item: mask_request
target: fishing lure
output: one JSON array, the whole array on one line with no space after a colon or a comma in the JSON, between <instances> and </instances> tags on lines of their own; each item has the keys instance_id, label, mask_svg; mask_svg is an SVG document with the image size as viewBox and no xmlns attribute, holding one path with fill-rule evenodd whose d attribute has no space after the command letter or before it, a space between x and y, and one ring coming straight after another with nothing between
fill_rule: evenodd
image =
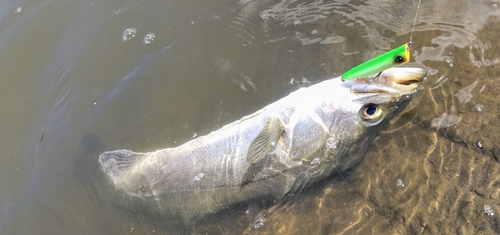
<instances>
[{"instance_id":1,"label":"fishing lure","mask_svg":"<svg viewBox=\"0 0 500 235\"><path fill-rule=\"evenodd\" d=\"M410 42L376 57L369 60L351 69L344 73L341 77L342 81L359 79L360 78L366 78L371 75L377 74L376 78L383 71L389 68L393 67L409 62L410 58L410 50L411 42Z\"/></svg>"}]
</instances>

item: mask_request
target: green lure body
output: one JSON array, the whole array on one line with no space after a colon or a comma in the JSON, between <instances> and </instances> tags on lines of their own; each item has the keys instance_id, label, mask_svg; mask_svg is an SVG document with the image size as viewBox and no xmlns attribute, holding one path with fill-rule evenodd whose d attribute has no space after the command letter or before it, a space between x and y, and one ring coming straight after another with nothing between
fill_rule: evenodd
<instances>
[{"instance_id":1,"label":"green lure body","mask_svg":"<svg viewBox=\"0 0 500 235\"><path fill-rule=\"evenodd\" d=\"M376 74L385 70L389 68L393 67L409 62L410 58L410 43L407 43L401 46L369 60L355 67L344 73L341 77L342 81L359 79L360 78L367 78L368 76Z\"/></svg>"}]
</instances>

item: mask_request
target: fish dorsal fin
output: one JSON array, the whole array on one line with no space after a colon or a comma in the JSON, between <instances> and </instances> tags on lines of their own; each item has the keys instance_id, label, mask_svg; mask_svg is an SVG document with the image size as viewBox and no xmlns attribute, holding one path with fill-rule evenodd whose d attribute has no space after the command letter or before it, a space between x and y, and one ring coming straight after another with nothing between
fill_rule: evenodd
<instances>
[{"instance_id":1,"label":"fish dorsal fin","mask_svg":"<svg viewBox=\"0 0 500 235\"><path fill-rule=\"evenodd\" d=\"M264 125L262 130L253 141L250 146L247 156L247 163L255 163L264 158L266 154L272 152L275 148L280 138L284 132L283 126L279 118L275 117L269 117Z\"/></svg>"}]
</instances>

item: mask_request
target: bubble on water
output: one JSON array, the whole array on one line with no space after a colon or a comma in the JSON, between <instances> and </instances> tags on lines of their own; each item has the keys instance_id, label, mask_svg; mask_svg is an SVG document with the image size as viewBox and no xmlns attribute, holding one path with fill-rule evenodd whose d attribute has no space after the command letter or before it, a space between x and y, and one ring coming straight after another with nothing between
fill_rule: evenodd
<instances>
[{"instance_id":1,"label":"bubble on water","mask_svg":"<svg viewBox=\"0 0 500 235\"><path fill-rule=\"evenodd\" d=\"M325 194L330 194L332 190L331 188L326 188L324 191Z\"/></svg>"},{"instance_id":2,"label":"bubble on water","mask_svg":"<svg viewBox=\"0 0 500 235\"><path fill-rule=\"evenodd\" d=\"M476 103L475 108L478 112L482 112L482 111L484 107L485 106L481 104L477 104Z\"/></svg>"},{"instance_id":3,"label":"bubble on water","mask_svg":"<svg viewBox=\"0 0 500 235\"><path fill-rule=\"evenodd\" d=\"M479 140L478 142L477 140L476 146L479 148L483 148L483 144L481 140Z\"/></svg>"},{"instance_id":4,"label":"bubble on water","mask_svg":"<svg viewBox=\"0 0 500 235\"><path fill-rule=\"evenodd\" d=\"M313 35L315 35L319 32L315 29L311 31L312 36Z\"/></svg>"},{"instance_id":5,"label":"bubble on water","mask_svg":"<svg viewBox=\"0 0 500 235\"><path fill-rule=\"evenodd\" d=\"M329 150L336 149L336 142L334 138L329 138L326 140L325 147Z\"/></svg>"},{"instance_id":6,"label":"bubble on water","mask_svg":"<svg viewBox=\"0 0 500 235\"><path fill-rule=\"evenodd\" d=\"M261 219L257 219L255 222L254 227L255 229L259 229L260 228L264 225L264 221Z\"/></svg>"},{"instance_id":7,"label":"bubble on water","mask_svg":"<svg viewBox=\"0 0 500 235\"><path fill-rule=\"evenodd\" d=\"M319 158L314 158L310 163L310 165L315 166L315 165L319 165L321 163Z\"/></svg>"},{"instance_id":8,"label":"bubble on water","mask_svg":"<svg viewBox=\"0 0 500 235\"><path fill-rule=\"evenodd\" d=\"M21 13L21 12L23 8L21 7L19 7L15 9L15 13Z\"/></svg>"},{"instance_id":9,"label":"bubble on water","mask_svg":"<svg viewBox=\"0 0 500 235\"><path fill-rule=\"evenodd\" d=\"M485 204L484 207L484 211L489 217L493 217L495 216L495 212L491 206L487 204Z\"/></svg>"},{"instance_id":10,"label":"bubble on water","mask_svg":"<svg viewBox=\"0 0 500 235\"><path fill-rule=\"evenodd\" d=\"M137 33L137 31L135 27L132 27L127 29L123 32L122 37L123 41L127 41L135 37Z\"/></svg>"},{"instance_id":11,"label":"bubble on water","mask_svg":"<svg viewBox=\"0 0 500 235\"><path fill-rule=\"evenodd\" d=\"M199 173L195 176L192 178L191 182L193 183L198 182L202 180L204 176L204 173L200 173L202 172Z\"/></svg>"},{"instance_id":12,"label":"bubble on water","mask_svg":"<svg viewBox=\"0 0 500 235\"><path fill-rule=\"evenodd\" d=\"M445 62L450 66L448 67L453 67L453 60L449 57L445 56L444 58Z\"/></svg>"},{"instance_id":13,"label":"bubble on water","mask_svg":"<svg viewBox=\"0 0 500 235\"><path fill-rule=\"evenodd\" d=\"M261 19L264 20L268 19L268 17L267 13L261 13L260 16Z\"/></svg>"},{"instance_id":14,"label":"bubble on water","mask_svg":"<svg viewBox=\"0 0 500 235\"><path fill-rule=\"evenodd\" d=\"M398 178L396 181L396 187L401 189L405 187L405 184L403 180Z\"/></svg>"},{"instance_id":15,"label":"bubble on water","mask_svg":"<svg viewBox=\"0 0 500 235\"><path fill-rule=\"evenodd\" d=\"M146 44L148 44L152 43L155 37L155 34L153 33L149 33L144 37L143 42Z\"/></svg>"},{"instance_id":16,"label":"bubble on water","mask_svg":"<svg viewBox=\"0 0 500 235\"><path fill-rule=\"evenodd\" d=\"M371 217L372 215L373 214L371 209L364 207L366 208L364 208L361 210L364 216L367 217Z\"/></svg>"}]
</instances>

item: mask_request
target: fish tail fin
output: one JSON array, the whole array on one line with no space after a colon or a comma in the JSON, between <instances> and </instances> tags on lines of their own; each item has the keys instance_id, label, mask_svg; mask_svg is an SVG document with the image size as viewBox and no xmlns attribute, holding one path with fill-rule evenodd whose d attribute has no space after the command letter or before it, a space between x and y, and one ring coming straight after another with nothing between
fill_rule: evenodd
<instances>
[{"instance_id":1,"label":"fish tail fin","mask_svg":"<svg viewBox=\"0 0 500 235\"><path fill-rule=\"evenodd\" d=\"M122 149L122 150L109 151L102 153L99 157L99 162L102 166L104 171L109 175L114 184L115 188L124 190L126 192L130 195L143 198L152 196L153 194L151 187L148 180L136 166L144 161L144 159L150 155L150 153L140 153Z\"/></svg>"},{"instance_id":2,"label":"fish tail fin","mask_svg":"<svg viewBox=\"0 0 500 235\"><path fill-rule=\"evenodd\" d=\"M99 162L102 166L105 172L113 179L121 177L131 170L136 163L143 159L144 156L148 154L144 153L138 153L128 150L116 150L114 151L110 151L102 153L99 157Z\"/></svg>"}]
</instances>

